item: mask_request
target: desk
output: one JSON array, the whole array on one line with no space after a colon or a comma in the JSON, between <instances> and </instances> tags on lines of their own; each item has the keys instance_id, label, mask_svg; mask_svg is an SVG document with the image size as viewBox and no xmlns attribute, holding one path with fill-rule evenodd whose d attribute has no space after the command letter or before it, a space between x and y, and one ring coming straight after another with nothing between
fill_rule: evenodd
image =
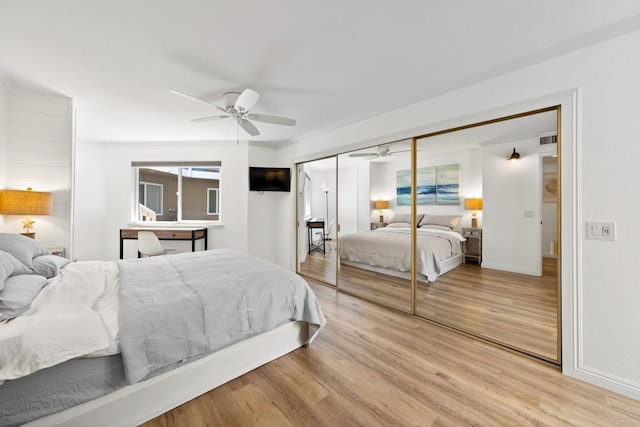
<instances>
[{"instance_id":1,"label":"desk","mask_svg":"<svg viewBox=\"0 0 640 427\"><path fill-rule=\"evenodd\" d=\"M195 244L196 240L204 239L204 245L205 251L208 247L208 228L153 228L133 227L131 228L120 229L120 259L123 259L124 245L123 247L124 240L137 240L138 231L151 231L157 236L159 240L170 240L191 241L191 251L195 253ZM140 257L139 252L137 257Z\"/></svg>"},{"instance_id":2,"label":"desk","mask_svg":"<svg viewBox=\"0 0 640 427\"><path fill-rule=\"evenodd\" d=\"M310 218L312 219L307 220L308 238L308 255L315 251L321 251L323 254L326 253L325 241L324 237L325 231L325 224L324 219ZM322 238L321 236L322 243L317 245L313 244L313 234L315 230L322 230Z\"/></svg>"}]
</instances>

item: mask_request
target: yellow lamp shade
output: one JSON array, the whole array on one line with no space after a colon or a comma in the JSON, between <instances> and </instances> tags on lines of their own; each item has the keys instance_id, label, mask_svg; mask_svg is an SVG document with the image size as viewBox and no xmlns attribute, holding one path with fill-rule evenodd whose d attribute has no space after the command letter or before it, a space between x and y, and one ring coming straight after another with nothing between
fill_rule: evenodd
<instances>
[{"instance_id":1,"label":"yellow lamp shade","mask_svg":"<svg viewBox=\"0 0 640 427\"><path fill-rule=\"evenodd\" d=\"M469 198L464 200L464 206L465 210L482 210L483 206L483 202L482 198Z\"/></svg>"},{"instance_id":2,"label":"yellow lamp shade","mask_svg":"<svg viewBox=\"0 0 640 427\"><path fill-rule=\"evenodd\" d=\"M52 204L53 200L52 193L44 192L38 192L29 190L0 190L0 214L7 215L49 215L52 211Z\"/></svg>"},{"instance_id":3,"label":"yellow lamp shade","mask_svg":"<svg viewBox=\"0 0 640 427\"><path fill-rule=\"evenodd\" d=\"M373 204L374 209L378 209L379 210L384 209L388 209L389 205L388 201L384 200L376 200L378 201L374 201Z\"/></svg>"}]
</instances>

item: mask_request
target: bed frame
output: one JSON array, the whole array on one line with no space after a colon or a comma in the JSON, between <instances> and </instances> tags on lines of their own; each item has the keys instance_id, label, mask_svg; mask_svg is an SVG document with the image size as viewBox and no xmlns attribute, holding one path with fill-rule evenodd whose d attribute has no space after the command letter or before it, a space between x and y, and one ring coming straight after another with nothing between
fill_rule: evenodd
<instances>
[{"instance_id":1,"label":"bed frame","mask_svg":"<svg viewBox=\"0 0 640 427\"><path fill-rule=\"evenodd\" d=\"M339 262L341 264L363 269L400 278L402 279L411 280L411 273L369 265L340 258ZM462 254L458 254L441 261L443 269L440 273L440 275L452 270L462 263ZM418 282L428 283L429 282L423 274L418 273L417 278Z\"/></svg>"},{"instance_id":2,"label":"bed frame","mask_svg":"<svg viewBox=\"0 0 640 427\"><path fill-rule=\"evenodd\" d=\"M139 425L156 417L200 395L248 372L268 362L284 355L306 344L310 335L308 322L294 321L218 351L208 356L142 382L130 385L102 397L29 423L24 425L29 427L48 426L126 426Z\"/></svg>"}]
</instances>

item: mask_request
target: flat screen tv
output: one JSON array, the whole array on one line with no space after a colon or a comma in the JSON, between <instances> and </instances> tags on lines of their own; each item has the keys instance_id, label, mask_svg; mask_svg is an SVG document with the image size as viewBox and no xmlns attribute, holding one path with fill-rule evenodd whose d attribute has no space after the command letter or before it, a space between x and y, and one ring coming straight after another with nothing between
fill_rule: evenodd
<instances>
[{"instance_id":1,"label":"flat screen tv","mask_svg":"<svg viewBox=\"0 0 640 427\"><path fill-rule=\"evenodd\" d=\"M290 168L249 167L249 187L250 191L273 191L290 192L291 182L291 175Z\"/></svg>"}]
</instances>

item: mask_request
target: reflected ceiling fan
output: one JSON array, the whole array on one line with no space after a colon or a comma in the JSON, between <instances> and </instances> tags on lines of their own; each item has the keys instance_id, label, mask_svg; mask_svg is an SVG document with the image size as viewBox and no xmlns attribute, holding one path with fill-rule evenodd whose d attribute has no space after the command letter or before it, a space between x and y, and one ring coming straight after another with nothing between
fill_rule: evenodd
<instances>
[{"instance_id":1,"label":"reflected ceiling fan","mask_svg":"<svg viewBox=\"0 0 640 427\"><path fill-rule=\"evenodd\" d=\"M199 122L212 121L231 118L236 120L237 124L245 130L249 135L254 136L260 135L260 133L252 121L260 122L278 125L293 126L296 124L296 120L278 116L271 115L250 113L250 109L256 104L261 94L251 89L247 88L242 93L234 92L228 92L223 94L225 104L224 108L206 100L194 96L177 90L170 90L171 93L214 107L226 114L192 119L191 122Z\"/></svg>"},{"instance_id":2,"label":"reflected ceiling fan","mask_svg":"<svg viewBox=\"0 0 640 427\"><path fill-rule=\"evenodd\" d=\"M381 145L376 147L376 151L374 152L355 153L348 155L351 157L372 157L376 158L381 157L387 157L395 154L408 152L412 151L410 149L406 150L391 151L390 147L385 145Z\"/></svg>"}]
</instances>

